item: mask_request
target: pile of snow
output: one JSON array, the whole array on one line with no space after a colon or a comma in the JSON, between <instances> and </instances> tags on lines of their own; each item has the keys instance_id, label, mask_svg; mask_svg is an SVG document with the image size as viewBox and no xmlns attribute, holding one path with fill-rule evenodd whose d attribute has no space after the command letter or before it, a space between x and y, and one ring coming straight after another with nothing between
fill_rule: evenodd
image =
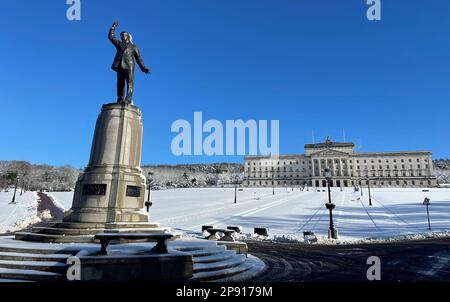
<instances>
[{"instance_id":1,"label":"pile of snow","mask_svg":"<svg viewBox=\"0 0 450 302\"><path fill-rule=\"evenodd\" d=\"M16 194L16 204L10 204L13 196L13 189L8 192L0 192L0 233L4 233L17 231L27 227L32 224L38 223L42 220L38 215L38 197L36 192L27 192L20 196L20 190Z\"/></svg>"},{"instance_id":2,"label":"pile of snow","mask_svg":"<svg viewBox=\"0 0 450 302\"><path fill-rule=\"evenodd\" d=\"M65 211L71 208L72 204L73 196L74 192L45 192L45 193L53 202L55 206Z\"/></svg>"}]
</instances>

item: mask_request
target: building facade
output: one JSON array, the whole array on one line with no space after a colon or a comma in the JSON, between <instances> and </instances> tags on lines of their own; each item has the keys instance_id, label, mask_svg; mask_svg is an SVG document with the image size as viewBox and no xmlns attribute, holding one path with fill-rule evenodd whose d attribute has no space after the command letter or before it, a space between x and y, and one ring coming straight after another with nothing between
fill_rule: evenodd
<instances>
[{"instance_id":1,"label":"building facade","mask_svg":"<svg viewBox=\"0 0 450 302\"><path fill-rule=\"evenodd\" d=\"M328 139L324 143L306 144L304 148L305 154L281 155L277 157L261 156L248 156L244 157L245 173L245 184L249 186L265 187L278 186L295 186L326 187L326 181L324 175L324 168L330 168L332 175L331 186L338 187L350 187L369 184L375 187L432 187L437 185L436 178L433 174L432 152L428 151L374 152L354 152L355 147L354 143L334 142Z\"/></svg>"}]
</instances>

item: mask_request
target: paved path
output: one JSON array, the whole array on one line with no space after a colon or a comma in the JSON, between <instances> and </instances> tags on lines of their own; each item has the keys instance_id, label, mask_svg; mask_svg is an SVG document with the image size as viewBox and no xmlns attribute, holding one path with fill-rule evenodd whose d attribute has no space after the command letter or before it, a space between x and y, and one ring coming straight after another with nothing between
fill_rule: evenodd
<instances>
[{"instance_id":1,"label":"paved path","mask_svg":"<svg viewBox=\"0 0 450 302\"><path fill-rule=\"evenodd\" d=\"M52 221L62 221L63 215L63 210L56 206L52 200L47 194L40 192L38 192L38 201L39 203L38 208L38 212L43 212L41 211L49 210L52 217Z\"/></svg>"},{"instance_id":2,"label":"paved path","mask_svg":"<svg viewBox=\"0 0 450 302\"><path fill-rule=\"evenodd\" d=\"M296 244L252 242L248 243L250 253L258 257L266 263L269 269L255 280L268 282L277 281L285 282L290 281L311 281L320 282L329 281L342 282L346 281L359 282L367 282L366 273L369 267L366 263L368 256L378 256L381 261L381 281L401 281L405 282L412 281L450 281L450 238L392 243L330 246Z\"/></svg>"}]
</instances>

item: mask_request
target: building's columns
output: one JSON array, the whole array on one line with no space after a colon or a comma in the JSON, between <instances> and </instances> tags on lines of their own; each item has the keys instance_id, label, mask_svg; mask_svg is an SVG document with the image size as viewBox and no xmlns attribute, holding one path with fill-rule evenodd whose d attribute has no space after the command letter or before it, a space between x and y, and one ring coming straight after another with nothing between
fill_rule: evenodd
<instances>
[{"instance_id":1,"label":"building's columns","mask_svg":"<svg viewBox=\"0 0 450 302\"><path fill-rule=\"evenodd\" d=\"M319 158L318 160L319 166L319 175L317 176L321 177L322 172L321 169L322 171L321 166L321 160L323 159Z\"/></svg>"},{"instance_id":2,"label":"building's columns","mask_svg":"<svg viewBox=\"0 0 450 302\"><path fill-rule=\"evenodd\" d=\"M346 159L347 171L347 176L350 177L351 173L349 159Z\"/></svg>"},{"instance_id":3,"label":"building's columns","mask_svg":"<svg viewBox=\"0 0 450 302\"><path fill-rule=\"evenodd\" d=\"M315 164L314 163L315 159L311 158L312 166L312 175L313 177L316 176L315 173Z\"/></svg>"}]
</instances>

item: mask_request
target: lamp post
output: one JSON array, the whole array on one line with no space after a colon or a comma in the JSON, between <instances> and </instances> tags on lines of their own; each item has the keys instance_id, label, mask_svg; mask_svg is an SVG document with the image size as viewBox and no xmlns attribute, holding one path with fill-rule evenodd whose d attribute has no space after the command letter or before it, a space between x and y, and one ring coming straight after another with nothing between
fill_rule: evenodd
<instances>
[{"instance_id":1,"label":"lamp post","mask_svg":"<svg viewBox=\"0 0 450 302\"><path fill-rule=\"evenodd\" d=\"M235 176L234 187L235 191L234 202L236 205L237 201L237 190L238 176Z\"/></svg>"},{"instance_id":2,"label":"lamp post","mask_svg":"<svg viewBox=\"0 0 450 302\"><path fill-rule=\"evenodd\" d=\"M16 177L16 179L14 191L13 197L11 203L14 204L15 202L17 187L19 179L19 177Z\"/></svg>"},{"instance_id":3,"label":"lamp post","mask_svg":"<svg viewBox=\"0 0 450 302\"><path fill-rule=\"evenodd\" d=\"M362 183L362 179L359 179L360 190L361 198L363 196Z\"/></svg>"},{"instance_id":4,"label":"lamp post","mask_svg":"<svg viewBox=\"0 0 450 302\"><path fill-rule=\"evenodd\" d=\"M324 172L327 184L328 190L328 203L324 204L329 211L329 227L328 238L331 239L337 239L338 237L337 231L334 226L332 212L335 207L336 206L332 203L331 196L330 184L331 182L331 171L329 168L325 168Z\"/></svg>"},{"instance_id":5,"label":"lamp post","mask_svg":"<svg viewBox=\"0 0 450 302\"><path fill-rule=\"evenodd\" d=\"M429 211L430 200L429 198L425 198L423 204L424 205L426 205L427 210L428 226L428 230L431 230L431 225Z\"/></svg>"},{"instance_id":6,"label":"lamp post","mask_svg":"<svg viewBox=\"0 0 450 302\"><path fill-rule=\"evenodd\" d=\"M369 201L369 206L372 206L371 194L370 187L370 178L367 178L368 187Z\"/></svg>"},{"instance_id":7,"label":"lamp post","mask_svg":"<svg viewBox=\"0 0 450 302\"><path fill-rule=\"evenodd\" d=\"M24 174L22 178L22 182L20 196L24 195L23 194L24 188L25 174Z\"/></svg>"},{"instance_id":8,"label":"lamp post","mask_svg":"<svg viewBox=\"0 0 450 302\"><path fill-rule=\"evenodd\" d=\"M148 176L147 180L148 186L148 195L146 203L145 201L145 207L146 205L147 212L149 212L149 208L152 206L151 197L151 188L152 178L153 172L148 172Z\"/></svg>"},{"instance_id":9,"label":"lamp post","mask_svg":"<svg viewBox=\"0 0 450 302\"><path fill-rule=\"evenodd\" d=\"M272 183L273 195L275 195L274 184L274 174L272 171Z\"/></svg>"}]
</instances>

